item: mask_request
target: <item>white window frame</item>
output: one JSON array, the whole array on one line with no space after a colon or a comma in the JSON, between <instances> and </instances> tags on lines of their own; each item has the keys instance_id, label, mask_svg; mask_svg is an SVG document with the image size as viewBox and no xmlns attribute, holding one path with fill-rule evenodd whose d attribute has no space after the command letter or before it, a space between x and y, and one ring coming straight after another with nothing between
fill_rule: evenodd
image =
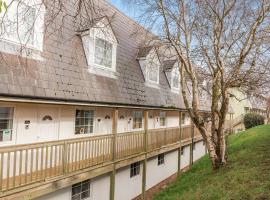
<instances>
[{"instance_id":1,"label":"white window frame","mask_svg":"<svg viewBox=\"0 0 270 200\"><path fill-rule=\"evenodd\" d=\"M166 127L167 123L167 113L165 111L161 111L159 114L159 123L160 127ZM164 124L165 125L161 125L161 118L165 117L163 118L165 118L164 121L165 119ZM164 112L164 116L160 116L163 114Z\"/></svg>"},{"instance_id":2,"label":"white window frame","mask_svg":"<svg viewBox=\"0 0 270 200\"><path fill-rule=\"evenodd\" d=\"M95 110L91 109L83 108L76 108L75 110L74 129L74 135L77 136L83 136L88 135L92 134L90 135L94 134L95 122ZM93 128L92 132L88 133L82 133L76 134L76 114L77 110L81 110L94 112L93 113Z\"/></svg>"},{"instance_id":3,"label":"white window frame","mask_svg":"<svg viewBox=\"0 0 270 200\"><path fill-rule=\"evenodd\" d=\"M144 123L143 115L143 111L139 111L140 110L136 111L133 111L132 118L132 129L135 130L139 130L143 129L143 124L144 126L143 122ZM141 121L141 127L137 128L134 128L135 119L134 121L135 117L134 117L136 112L139 113L140 112L142 114Z\"/></svg>"},{"instance_id":4,"label":"white window frame","mask_svg":"<svg viewBox=\"0 0 270 200\"><path fill-rule=\"evenodd\" d=\"M43 43L44 31L43 33L44 27L44 23L45 7L42 2L41 0L20 0L20 3L23 3L35 9L36 11L35 21L34 26L34 35L33 44L24 43L20 43L18 39L13 38L8 38L1 36L0 35L1 50L2 51L4 51L8 53L19 53L13 48L9 48L5 47L5 44L14 45L18 48L18 47L22 46L22 45L28 49L33 50L43 51ZM9 7L10 3L14 3L16 1L10 0L6 0L7 6L8 4ZM4 49L1 47L4 47L8 49Z\"/></svg>"},{"instance_id":5,"label":"white window frame","mask_svg":"<svg viewBox=\"0 0 270 200\"><path fill-rule=\"evenodd\" d=\"M155 81L150 79L150 73L149 75L150 68L149 70L150 66L150 62L151 64L155 62L149 61L147 62L146 71L147 81L150 83L159 84L159 70L160 66L158 64L154 67L157 69L157 78L156 76L157 80Z\"/></svg>"},{"instance_id":6,"label":"white window frame","mask_svg":"<svg viewBox=\"0 0 270 200\"><path fill-rule=\"evenodd\" d=\"M81 35L85 54L87 62L89 72L92 73L105 76L109 76L111 78L117 78L115 77L116 69L116 61L117 47L118 43L116 38L111 27L108 23L104 22L102 20L94 26L98 28L92 28L88 31L84 31ZM99 38L104 40L112 44L112 66L108 67L101 65L95 63L96 38Z\"/></svg>"},{"instance_id":7,"label":"white window frame","mask_svg":"<svg viewBox=\"0 0 270 200\"><path fill-rule=\"evenodd\" d=\"M130 166L130 178L135 177L139 175L140 175L141 168L140 170L141 166L141 164L139 160L138 162L132 163Z\"/></svg>"},{"instance_id":8,"label":"white window frame","mask_svg":"<svg viewBox=\"0 0 270 200\"><path fill-rule=\"evenodd\" d=\"M177 66L173 67L173 68L171 72L171 87L173 91L178 92L179 92L180 86L180 75L179 70ZM176 75L176 71L178 74L178 87L175 87L174 84L174 78Z\"/></svg>"},{"instance_id":9,"label":"white window frame","mask_svg":"<svg viewBox=\"0 0 270 200\"><path fill-rule=\"evenodd\" d=\"M14 127L15 122L16 124L15 115L15 108L16 107L12 106L6 105L8 106L0 106L0 108L12 108L13 110L13 114L12 119L10 118L8 118L12 120L12 124L10 130L11 128L11 140L7 140L5 141L1 140L0 142L0 146L7 144L9 144L13 143L16 139L16 135Z\"/></svg>"},{"instance_id":10,"label":"white window frame","mask_svg":"<svg viewBox=\"0 0 270 200\"><path fill-rule=\"evenodd\" d=\"M92 194L91 189L91 181L92 180L88 179L87 180L80 182L76 184L73 184L71 190L71 200L72 200L74 196L79 195L80 195L80 199L83 200L83 199L87 199L91 198L91 192ZM72 191L74 187L78 185L80 185L81 190L80 193L74 195ZM84 184L87 183L88 185L88 190L82 191L82 185ZM82 193L83 193L85 192L89 192L89 196L85 198L81 198Z\"/></svg>"},{"instance_id":11,"label":"white window frame","mask_svg":"<svg viewBox=\"0 0 270 200\"><path fill-rule=\"evenodd\" d=\"M165 163L165 154L163 153L161 154L159 154L157 158L157 162L158 160L157 164L158 166L166 164Z\"/></svg>"}]
</instances>

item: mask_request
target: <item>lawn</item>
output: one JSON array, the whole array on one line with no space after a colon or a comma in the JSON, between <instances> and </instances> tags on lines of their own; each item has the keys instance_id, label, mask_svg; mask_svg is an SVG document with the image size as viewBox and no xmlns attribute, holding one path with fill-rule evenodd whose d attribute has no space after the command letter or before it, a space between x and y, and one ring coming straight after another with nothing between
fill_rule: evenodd
<instances>
[{"instance_id":1,"label":"lawn","mask_svg":"<svg viewBox=\"0 0 270 200\"><path fill-rule=\"evenodd\" d=\"M212 171L208 156L204 157L194 164L188 172L184 173L174 182L155 196L153 200L234 200L250 200L254 199L259 200L263 200L270 199L270 125L265 125L263 126L259 126L229 137L229 143L228 152L229 160L228 164L217 171Z\"/></svg>"}]
</instances>

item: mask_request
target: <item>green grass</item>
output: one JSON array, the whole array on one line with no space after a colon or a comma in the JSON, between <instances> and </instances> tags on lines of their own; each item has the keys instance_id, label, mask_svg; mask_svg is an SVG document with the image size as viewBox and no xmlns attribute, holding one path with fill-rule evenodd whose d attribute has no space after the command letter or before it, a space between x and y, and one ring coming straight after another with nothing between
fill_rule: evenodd
<instances>
[{"instance_id":1,"label":"green grass","mask_svg":"<svg viewBox=\"0 0 270 200\"><path fill-rule=\"evenodd\" d=\"M188 172L184 173L174 182L154 197L154 200L234 200L265 200L270 199L270 125L265 125L263 126L259 126L229 137L229 143L228 152L229 160L227 165L216 171L212 170L208 156L204 157L194 164Z\"/></svg>"}]
</instances>

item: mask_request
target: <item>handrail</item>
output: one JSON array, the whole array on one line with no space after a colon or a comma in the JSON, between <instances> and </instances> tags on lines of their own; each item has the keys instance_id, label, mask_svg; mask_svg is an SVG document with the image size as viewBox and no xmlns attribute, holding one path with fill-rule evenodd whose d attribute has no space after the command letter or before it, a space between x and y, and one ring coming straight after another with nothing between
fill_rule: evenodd
<instances>
[{"instance_id":1,"label":"handrail","mask_svg":"<svg viewBox=\"0 0 270 200\"><path fill-rule=\"evenodd\" d=\"M145 142L144 131L139 131L124 133L119 133L115 137L111 134L78 138L55 141L42 142L42 143L16 145L0 147L0 192L9 190L38 182L45 181L48 179L66 175L77 171L97 165L115 161L112 156L113 150L113 141L116 140L115 150L116 154L115 160L119 160L123 158L145 152L145 145L147 145L147 149L149 151L179 142L180 134L179 127L171 127L172 128L149 129L147 135L147 144ZM183 127L182 136L182 140L191 138L191 126Z\"/></svg>"}]
</instances>

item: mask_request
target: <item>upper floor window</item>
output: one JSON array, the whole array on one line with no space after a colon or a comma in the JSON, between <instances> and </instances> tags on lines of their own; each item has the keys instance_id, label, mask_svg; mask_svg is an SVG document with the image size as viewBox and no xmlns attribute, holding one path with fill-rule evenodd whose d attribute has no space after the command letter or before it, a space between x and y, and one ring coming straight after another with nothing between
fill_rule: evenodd
<instances>
[{"instance_id":1,"label":"upper floor window","mask_svg":"<svg viewBox=\"0 0 270 200\"><path fill-rule=\"evenodd\" d=\"M7 0L8 8L6 12L0 12L0 21L1 25L0 36L1 40L12 43L24 45L27 47L42 50L43 42L43 32L44 14L45 10L43 5L40 0L30 1L24 0L20 1L16 0L12 1L13 0Z\"/></svg>"},{"instance_id":2,"label":"upper floor window","mask_svg":"<svg viewBox=\"0 0 270 200\"><path fill-rule=\"evenodd\" d=\"M172 71L172 75L171 79L172 78L171 82L172 88L178 89L180 84L180 79L179 70L176 66Z\"/></svg>"},{"instance_id":3,"label":"upper floor window","mask_svg":"<svg viewBox=\"0 0 270 200\"><path fill-rule=\"evenodd\" d=\"M75 128L75 134L86 134L93 133L94 115L94 111L90 110L76 110Z\"/></svg>"},{"instance_id":4,"label":"upper floor window","mask_svg":"<svg viewBox=\"0 0 270 200\"><path fill-rule=\"evenodd\" d=\"M149 47L144 47L139 49L138 55L137 59L138 58L141 69L145 78L146 84L149 86L158 87L159 81L160 65L160 61L157 52L156 48L153 46L147 46Z\"/></svg>"},{"instance_id":5,"label":"upper floor window","mask_svg":"<svg viewBox=\"0 0 270 200\"><path fill-rule=\"evenodd\" d=\"M113 44L103 39L96 37L95 40L95 64L99 64L98 65L110 68L112 68L112 50Z\"/></svg>"},{"instance_id":6,"label":"upper floor window","mask_svg":"<svg viewBox=\"0 0 270 200\"><path fill-rule=\"evenodd\" d=\"M165 126L166 124L166 112L160 112L160 126Z\"/></svg>"},{"instance_id":7,"label":"upper floor window","mask_svg":"<svg viewBox=\"0 0 270 200\"><path fill-rule=\"evenodd\" d=\"M147 68L146 66L147 74L147 80L154 83L158 83L159 81L159 65L152 60L151 59L148 63Z\"/></svg>"},{"instance_id":8,"label":"upper floor window","mask_svg":"<svg viewBox=\"0 0 270 200\"><path fill-rule=\"evenodd\" d=\"M81 31L81 36L84 50L88 66L90 72L100 75L108 76L114 78L114 72L116 72L116 56L117 44L117 40L112 29L110 22L105 18L104 18L95 24L95 26L85 31Z\"/></svg>"},{"instance_id":9,"label":"upper floor window","mask_svg":"<svg viewBox=\"0 0 270 200\"><path fill-rule=\"evenodd\" d=\"M142 111L134 111L133 114L133 129L137 129L142 128L142 114L143 116Z\"/></svg>"},{"instance_id":10,"label":"upper floor window","mask_svg":"<svg viewBox=\"0 0 270 200\"><path fill-rule=\"evenodd\" d=\"M86 199L90 197L90 181L88 178L88 180L72 185L72 198L70 199L75 200L81 200Z\"/></svg>"},{"instance_id":11,"label":"upper floor window","mask_svg":"<svg viewBox=\"0 0 270 200\"><path fill-rule=\"evenodd\" d=\"M8 107L0 107L0 141L10 141L12 140L13 122L13 118L14 108Z\"/></svg>"}]
</instances>

